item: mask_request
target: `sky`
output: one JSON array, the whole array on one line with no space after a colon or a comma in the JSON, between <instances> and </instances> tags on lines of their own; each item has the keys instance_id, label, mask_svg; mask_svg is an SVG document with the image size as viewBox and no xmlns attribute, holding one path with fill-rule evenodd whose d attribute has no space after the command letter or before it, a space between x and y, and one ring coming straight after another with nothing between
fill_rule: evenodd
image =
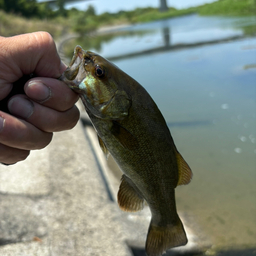
<instances>
[{"instance_id":1,"label":"sky","mask_svg":"<svg viewBox=\"0 0 256 256\"><path fill-rule=\"evenodd\" d=\"M157 7L159 6L160 0L128 0L124 1L118 0L91 0L89 1L79 2L71 4L66 4L65 8L70 8L74 7L81 10L86 10L89 5L93 5L95 9L97 14L99 14L105 12L117 12L121 10L132 10L138 7ZM188 7L200 5L216 1L217 0L167 0L167 3L169 7L174 7L178 9L186 8Z\"/></svg>"}]
</instances>

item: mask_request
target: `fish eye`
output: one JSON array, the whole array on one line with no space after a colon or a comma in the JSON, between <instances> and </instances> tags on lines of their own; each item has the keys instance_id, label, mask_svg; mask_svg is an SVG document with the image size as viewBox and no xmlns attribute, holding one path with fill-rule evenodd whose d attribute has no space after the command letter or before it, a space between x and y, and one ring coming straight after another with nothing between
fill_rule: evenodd
<instances>
[{"instance_id":1,"label":"fish eye","mask_svg":"<svg viewBox=\"0 0 256 256\"><path fill-rule=\"evenodd\" d=\"M96 65L95 70L96 75L99 77L105 76L104 75L104 69L102 68L98 65Z\"/></svg>"}]
</instances>

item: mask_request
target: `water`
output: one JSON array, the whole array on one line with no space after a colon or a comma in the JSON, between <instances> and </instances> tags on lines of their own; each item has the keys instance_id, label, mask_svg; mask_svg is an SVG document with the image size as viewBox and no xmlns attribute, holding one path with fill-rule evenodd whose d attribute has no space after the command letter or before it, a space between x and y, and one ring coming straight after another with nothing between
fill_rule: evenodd
<instances>
[{"instance_id":1,"label":"water","mask_svg":"<svg viewBox=\"0 0 256 256\"><path fill-rule=\"evenodd\" d=\"M214 246L222 248L231 248L256 247L256 105L256 36L244 37L248 27L256 22L256 17L242 18L200 17L195 14L190 16L132 26L116 30L114 34L102 37L96 46L88 45L88 41L93 42L96 38L79 39L76 43L80 44L85 48L90 48L111 59L122 69L143 85L153 97L166 119L177 147L193 170L194 176L190 185L177 188L177 209L193 220L192 226L196 224ZM74 46L75 42L71 41L70 45Z\"/></svg>"}]
</instances>

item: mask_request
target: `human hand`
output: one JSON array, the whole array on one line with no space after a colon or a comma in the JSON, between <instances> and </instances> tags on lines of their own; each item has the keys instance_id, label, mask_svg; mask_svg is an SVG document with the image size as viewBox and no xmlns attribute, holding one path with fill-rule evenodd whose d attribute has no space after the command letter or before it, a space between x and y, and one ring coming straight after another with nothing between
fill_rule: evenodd
<instances>
[{"instance_id":1,"label":"human hand","mask_svg":"<svg viewBox=\"0 0 256 256\"><path fill-rule=\"evenodd\" d=\"M62 82L57 79L67 67L61 61L56 50L55 44L51 36L45 32L38 32L34 33L21 35L8 38L0 37L0 105L2 100L7 97L13 87L13 83L25 75L33 73L36 77L32 78L26 84L14 85L17 86L24 86L25 94L12 96L8 103L9 114L0 110L0 163L12 164L25 159L29 154L30 150L39 149L43 148L49 144L52 138L53 132L60 131L73 128L79 118L79 112L74 104L78 100L78 96Z\"/></svg>"}]
</instances>

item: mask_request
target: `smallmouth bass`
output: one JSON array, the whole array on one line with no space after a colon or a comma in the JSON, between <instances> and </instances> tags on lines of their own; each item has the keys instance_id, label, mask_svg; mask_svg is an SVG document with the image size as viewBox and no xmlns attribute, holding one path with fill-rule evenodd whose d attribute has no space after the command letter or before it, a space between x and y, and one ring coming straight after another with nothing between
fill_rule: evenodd
<instances>
[{"instance_id":1,"label":"smallmouth bass","mask_svg":"<svg viewBox=\"0 0 256 256\"><path fill-rule=\"evenodd\" d=\"M175 186L189 184L192 177L192 173L188 165L177 150L169 130L161 113L154 101L142 86L112 63L95 53L83 50L79 45L74 49L74 55L69 66L60 78L73 90L79 94L87 112L98 135L99 143L106 156L109 152L118 164L123 173L117 197L119 206L122 210L134 212L142 209L146 200L152 215L146 242L146 251L149 256L161 256L167 249L187 244L187 238L183 225L177 213L175 201Z\"/></svg>"}]
</instances>

